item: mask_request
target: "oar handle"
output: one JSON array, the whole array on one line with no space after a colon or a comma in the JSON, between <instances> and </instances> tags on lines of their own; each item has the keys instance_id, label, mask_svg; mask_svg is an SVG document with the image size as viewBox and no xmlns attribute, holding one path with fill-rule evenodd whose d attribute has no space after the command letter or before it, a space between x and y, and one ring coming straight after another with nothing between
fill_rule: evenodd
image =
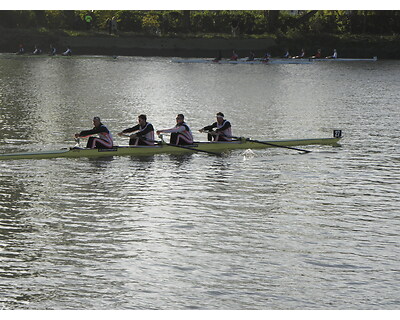
<instances>
[{"instance_id":1,"label":"oar handle","mask_svg":"<svg viewBox=\"0 0 400 320\"><path fill-rule=\"evenodd\" d=\"M75 137L74 140L75 140L75 144L74 148L80 148L81 147L80 142L80 138L79 137Z\"/></svg>"}]
</instances>

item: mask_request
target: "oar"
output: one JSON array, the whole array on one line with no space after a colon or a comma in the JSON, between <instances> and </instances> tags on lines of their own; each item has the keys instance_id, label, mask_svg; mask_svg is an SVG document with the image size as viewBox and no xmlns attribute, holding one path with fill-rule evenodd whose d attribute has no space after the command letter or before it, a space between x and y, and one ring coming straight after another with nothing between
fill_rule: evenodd
<instances>
[{"instance_id":1,"label":"oar","mask_svg":"<svg viewBox=\"0 0 400 320\"><path fill-rule=\"evenodd\" d=\"M77 148L81 148L80 143L80 138L79 137L74 139L76 143L74 147L72 147L76 149Z\"/></svg>"},{"instance_id":2,"label":"oar","mask_svg":"<svg viewBox=\"0 0 400 320\"><path fill-rule=\"evenodd\" d=\"M312 151L303 149L293 147L285 146L262 141L246 138L245 140L247 141L261 144L266 145L277 147L290 149L295 150L306 153L310 153ZM241 139L240 137L236 137L232 136L231 138L237 139Z\"/></svg>"},{"instance_id":3,"label":"oar","mask_svg":"<svg viewBox=\"0 0 400 320\"><path fill-rule=\"evenodd\" d=\"M231 136L223 135L229 138L234 138L232 139L240 140L244 139L247 141L261 144L268 145L276 147L285 148L300 151L306 153L310 153L311 151L303 149L286 146L275 144L267 142L259 141L260 140L255 140L248 138L244 138L233 136ZM213 131L204 131L207 133L211 134L216 133Z\"/></svg>"}]
</instances>

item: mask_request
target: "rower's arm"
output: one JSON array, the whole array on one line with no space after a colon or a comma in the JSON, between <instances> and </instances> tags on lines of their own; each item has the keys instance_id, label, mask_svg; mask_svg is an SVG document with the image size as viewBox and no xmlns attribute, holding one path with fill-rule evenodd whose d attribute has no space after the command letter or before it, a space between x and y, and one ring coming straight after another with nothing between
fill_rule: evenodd
<instances>
[{"instance_id":1,"label":"rower's arm","mask_svg":"<svg viewBox=\"0 0 400 320\"><path fill-rule=\"evenodd\" d=\"M212 129L217 127L217 122L213 123L212 125L206 126L203 128L201 129L204 131L211 131Z\"/></svg>"},{"instance_id":2,"label":"rower's arm","mask_svg":"<svg viewBox=\"0 0 400 320\"><path fill-rule=\"evenodd\" d=\"M79 135L80 137L84 137L103 132L107 132L106 131L105 127L101 126L99 127L94 127L93 129L89 130L85 130L80 132Z\"/></svg>"},{"instance_id":3,"label":"rower's arm","mask_svg":"<svg viewBox=\"0 0 400 320\"><path fill-rule=\"evenodd\" d=\"M175 127L170 129L166 129L160 130L158 131L165 133L176 133L185 131L186 128L182 125L183 126Z\"/></svg>"},{"instance_id":4,"label":"rower's arm","mask_svg":"<svg viewBox=\"0 0 400 320\"><path fill-rule=\"evenodd\" d=\"M131 128L128 128L122 131L122 133L129 133L140 130L140 126L139 124Z\"/></svg>"},{"instance_id":5,"label":"rower's arm","mask_svg":"<svg viewBox=\"0 0 400 320\"><path fill-rule=\"evenodd\" d=\"M144 128L144 129L136 133L137 136L141 136L145 135L150 132L153 131L154 131L153 125L149 124Z\"/></svg>"}]
</instances>

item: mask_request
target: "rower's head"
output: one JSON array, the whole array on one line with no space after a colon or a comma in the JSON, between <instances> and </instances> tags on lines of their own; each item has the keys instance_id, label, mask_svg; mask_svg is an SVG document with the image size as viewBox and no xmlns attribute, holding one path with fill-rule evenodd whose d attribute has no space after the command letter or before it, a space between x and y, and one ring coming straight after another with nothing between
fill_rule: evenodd
<instances>
[{"instance_id":1,"label":"rower's head","mask_svg":"<svg viewBox=\"0 0 400 320\"><path fill-rule=\"evenodd\" d=\"M183 123L184 121L184 115L182 114L178 114L176 118L176 121L179 125L179 123Z\"/></svg>"},{"instance_id":2,"label":"rower's head","mask_svg":"<svg viewBox=\"0 0 400 320\"><path fill-rule=\"evenodd\" d=\"M146 123L147 119L146 115L142 114L138 116L138 122L140 125L144 125Z\"/></svg>"},{"instance_id":3,"label":"rower's head","mask_svg":"<svg viewBox=\"0 0 400 320\"><path fill-rule=\"evenodd\" d=\"M97 116L93 118L93 123L95 127L99 127L101 123L100 117L97 117Z\"/></svg>"},{"instance_id":4,"label":"rower's head","mask_svg":"<svg viewBox=\"0 0 400 320\"><path fill-rule=\"evenodd\" d=\"M224 114L222 112L218 112L216 115L217 121L218 123L222 123L224 119Z\"/></svg>"}]
</instances>

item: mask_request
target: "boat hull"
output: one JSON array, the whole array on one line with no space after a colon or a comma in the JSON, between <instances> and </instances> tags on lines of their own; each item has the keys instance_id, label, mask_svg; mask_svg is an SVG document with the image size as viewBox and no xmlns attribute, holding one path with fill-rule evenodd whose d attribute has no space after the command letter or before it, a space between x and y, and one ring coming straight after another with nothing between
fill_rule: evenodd
<instances>
[{"instance_id":1,"label":"boat hull","mask_svg":"<svg viewBox=\"0 0 400 320\"><path fill-rule=\"evenodd\" d=\"M35 159L64 158L73 158L88 157L86 158L99 157L126 156L147 156L166 153L173 154L193 153L197 151L220 153L226 152L231 150L248 149L261 149L282 146L288 146L319 145L337 145L341 138L321 138L317 139L284 140L270 141L261 141L273 145L268 145L246 140L230 142L201 142L188 146L177 147L166 144L162 144L155 146L121 146L110 149L81 149L69 148L58 150L31 152L0 154L0 160Z\"/></svg>"}]
</instances>

